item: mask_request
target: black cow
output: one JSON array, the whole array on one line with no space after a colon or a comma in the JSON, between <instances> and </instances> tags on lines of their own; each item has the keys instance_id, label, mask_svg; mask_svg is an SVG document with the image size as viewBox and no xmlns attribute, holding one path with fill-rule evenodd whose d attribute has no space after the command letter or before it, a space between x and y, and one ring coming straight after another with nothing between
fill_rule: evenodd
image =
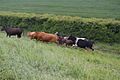
<instances>
[{"instance_id":1,"label":"black cow","mask_svg":"<svg viewBox=\"0 0 120 80\"><path fill-rule=\"evenodd\" d=\"M85 40L79 39L77 43L77 46L83 48L89 48L93 50L94 52L94 50L93 47L92 49L93 45L94 42L89 40Z\"/></svg>"},{"instance_id":2,"label":"black cow","mask_svg":"<svg viewBox=\"0 0 120 80\"><path fill-rule=\"evenodd\" d=\"M69 36L68 39L68 40L72 40L73 41L75 46L77 46L81 48L89 48L93 50L95 50L91 47L93 47L94 42L89 40L85 38L78 38L73 36Z\"/></svg>"},{"instance_id":3,"label":"black cow","mask_svg":"<svg viewBox=\"0 0 120 80\"><path fill-rule=\"evenodd\" d=\"M22 33L23 33L23 30L20 28L7 28L3 27L1 30L1 31L5 31L7 35L5 35L11 37L12 35L16 36L16 34L18 38L20 38Z\"/></svg>"}]
</instances>

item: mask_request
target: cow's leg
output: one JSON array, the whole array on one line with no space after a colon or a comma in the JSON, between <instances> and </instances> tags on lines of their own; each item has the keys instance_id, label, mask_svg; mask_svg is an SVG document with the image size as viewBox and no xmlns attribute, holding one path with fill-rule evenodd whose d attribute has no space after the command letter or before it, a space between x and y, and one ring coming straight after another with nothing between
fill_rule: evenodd
<instances>
[{"instance_id":1,"label":"cow's leg","mask_svg":"<svg viewBox=\"0 0 120 80\"><path fill-rule=\"evenodd\" d=\"M8 34L5 36L8 37Z\"/></svg>"},{"instance_id":2,"label":"cow's leg","mask_svg":"<svg viewBox=\"0 0 120 80\"><path fill-rule=\"evenodd\" d=\"M17 38L19 38L19 35L17 35Z\"/></svg>"},{"instance_id":3,"label":"cow's leg","mask_svg":"<svg viewBox=\"0 0 120 80\"><path fill-rule=\"evenodd\" d=\"M21 38L21 34L19 34L18 33L17 38Z\"/></svg>"},{"instance_id":4,"label":"cow's leg","mask_svg":"<svg viewBox=\"0 0 120 80\"><path fill-rule=\"evenodd\" d=\"M83 48L88 51L91 50L87 47Z\"/></svg>"},{"instance_id":5,"label":"cow's leg","mask_svg":"<svg viewBox=\"0 0 120 80\"><path fill-rule=\"evenodd\" d=\"M67 47L68 45L66 42L65 46Z\"/></svg>"},{"instance_id":6,"label":"cow's leg","mask_svg":"<svg viewBox=\"0 0 120 80\"><path fill-rule=\"evenodd\" d=\"M86 46L93 51L94 51L93 46L94 45L88 45L90 46Z\"/></svg>"},{"instance_id":7,"label":"cow's leg","mask_svg":"<svg viewBox=\"0 0 120 80\"><path fill-rule=\"evenodd\" d=\"M11 37L11 35L7 35L10 37Z\"/></svg>"},{"instance_id":8,"label":"cow's leg","mask_svg":"<svg viewBox=\"0 0 120 80\"><path fill-rule=\"evenodd\" d=\"M93 51L95 50L91 47L89 48Z\"/></svg>"}]
</instances>

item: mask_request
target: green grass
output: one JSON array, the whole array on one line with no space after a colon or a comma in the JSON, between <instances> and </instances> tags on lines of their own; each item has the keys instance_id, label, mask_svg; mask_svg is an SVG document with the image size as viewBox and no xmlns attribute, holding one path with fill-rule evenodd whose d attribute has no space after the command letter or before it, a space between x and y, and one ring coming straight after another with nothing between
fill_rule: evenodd
<instances>
[{"instance_id":1,"label":"green grass","mask_svg":"<svg viewBox=\"0 0 120 80\"><path fill-rule=\"evenodd\" d=\"M9 11L20 12L24 12L41 13L48 13L53 14L70 15L77 16L88 17L92 17L109 18L115 18L120 19L120 1L118 0L98 0L100 1L96 0L8 0L10 1L6 0L0 0L0 11Z\"/></svg>"},{"instance_id":2,"label":"green grass","mask_svg":"<svg viewBox=\"0 0 120 80\"><path fill-rule=\"evenodd\" d=\"M26 37L22 37L21 39L18 39L14 37L10 38L5 37L5 33L0 33L0 80L120 80L120 45L118 44L114 44L111 46L107 45L109 44L97 43L95 45L95 51L87 51L83 49L77 48L77 49L69 47L69 48L63 46L59 46L53 43L48 43L37 42L34 40L30 40L30 39Z\"/></svg>"}]
</instances>

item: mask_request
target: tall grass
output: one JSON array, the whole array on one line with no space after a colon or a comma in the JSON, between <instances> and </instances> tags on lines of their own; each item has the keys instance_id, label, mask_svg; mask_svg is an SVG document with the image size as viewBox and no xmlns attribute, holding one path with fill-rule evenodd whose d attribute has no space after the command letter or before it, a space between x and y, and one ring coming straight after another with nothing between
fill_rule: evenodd
<instances>
[{"instance_id":1,"label":"tall grass","mask_svg":"<svg viewBox=\"0 0 120 80\"><path fill-rule=\"evenodd\" d=\"M120 78L120 55L115 53L120 53L120 45L118 44L111 47L107 46L109 45L101 44L99 42L98 46L96 43L95 48L96 49L93 53L93 51L88 51L79 48L77 49L70 47L59 46L53 43L46 43L38 42L34 40L31 40L26 37L23 37L20 39L14 37L10 38L5 37L5 35L4 33L0 33L0 80L119 80ZM110 53L108 52L112 50L113 52ZM106 48L107 49L106 51L102 50L105 49Z\"/></svg>"}]
</instances>

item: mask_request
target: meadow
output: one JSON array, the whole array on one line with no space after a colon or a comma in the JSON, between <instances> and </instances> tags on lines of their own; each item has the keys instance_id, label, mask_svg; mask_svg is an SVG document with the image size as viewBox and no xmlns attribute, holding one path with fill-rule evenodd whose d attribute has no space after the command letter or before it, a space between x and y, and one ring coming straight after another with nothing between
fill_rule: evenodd
<instances>
[{"instance_id":1,"label":"meadow","mask_svg":"<svg viewBox=\"0 0 120 80\"><path fill-rule=\"evenodd\" d=\"M101 43L96 43L94 47L95 49L95 51L85 50L80 48L76 48L70 47L60 46L56 44L52 43L46 43L38 42L34 40L30 40L29 38L25 36L19 39L15 37L11 37L11 38L6 37L5 33L1 32L0 35L0 80L120 80L120 45L118 44L113 44L111 47L109 44Z\"/></svg>"},{"instance_id":2,"label":"meadow","mask_svg":"<svg viewBox=\"0 0 120 80\"><path fill-rule=\"evenodd\" d=\"M113 18L120 19L120 1L118 0L8 0L10 1L6 0L0 0L0 11L6 11L19 12L42 13L56 14L65 15L79 16L84 17L91 17L108 18Z\"/></svg>"},{"instance_id":3,"label":"meadow","mask_svg":"<svg viewBox=\"0 0 120 80\"><path fill-rule=\"evenodd\" d=\"M94 47L95 51L87 50L79 48L67 47L58 45L54 43L45 43L38 41L34 40L30 40L26 35L26 33L19 39L15 37L8 38L4 32L0 32L0 80L120 80L120 43L115 43L115 40L119 41L119 37L120 31L119 33L120 25L119 27L120 20L119 22L120 16L120 0L0 0L0 28L4 25L10 25L15 26L24 27L28 28L28 31L39 30L48 31L52 33L57 30L63 31L68 29L68 33L72 32L77 35L78 35L80 31L91 30L91 33L88 33L87 38L91 37L95 38L92 34L96 35L96 38L101 38L101 42L95 42ZM114 42L112 44L106 43L102 43L102 40ZM97 31L96 32L101 35L97 35L93 32ZM59 16L61 15L70 15L68 16ZM85 18L80 18L77 16L84 17ZM70 17L72 16L76 16L78 17ZM106 36L107 33L110 36ZM85 17L90 17L86 19ZM117 31L116 35L114 33ZM103 39L104 35L106 37ZM85 35L86 31L85 33L82 35ZM101 19L106 18L108 19Z\"/></svg>"}]
</instances>

